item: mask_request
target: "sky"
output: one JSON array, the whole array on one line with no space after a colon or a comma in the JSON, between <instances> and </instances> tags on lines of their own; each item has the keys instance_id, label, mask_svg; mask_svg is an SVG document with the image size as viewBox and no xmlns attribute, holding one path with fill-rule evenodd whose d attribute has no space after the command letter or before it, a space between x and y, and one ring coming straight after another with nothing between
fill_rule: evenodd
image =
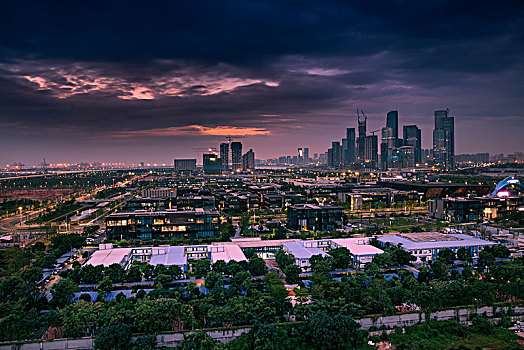
<instances>
[{"instance_id":1,"label":"sky","mask_svg":"<svg viewBox=\"0 0 524 350\"><path fill-rule=\"evenodd\" d=\"M510 153L524 150L524 7L521 1L488 2L478 1L286 1L228 0L206 1L112 1L72 0L41 1L5 0L0 3L0 165L17 161L36 165L45 157L48 163L89 161L139 163L172 163L173 158L196 158L203 148L216 147L230 135L243 143L245 150L252 148L260 159L297 154L297 147L309 147L310 155L325 152L332 142L344 138L346 127L357 127L357 107L366 113L370 132L384 128L386 112L398 109L400 126L414 124L422 128L422 148L431 148L435 110L448 108L455 119L456 153Z\"/></svg>"}]
</instances>

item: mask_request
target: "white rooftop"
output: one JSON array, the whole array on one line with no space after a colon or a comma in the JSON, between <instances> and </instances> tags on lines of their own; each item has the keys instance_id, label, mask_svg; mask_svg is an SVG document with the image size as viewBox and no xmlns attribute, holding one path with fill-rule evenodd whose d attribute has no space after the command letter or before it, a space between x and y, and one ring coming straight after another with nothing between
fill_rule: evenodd
<instances>
[{"instance_id":1,"label":"white rooftop","mask_svg":"<svg viewBox=\"0 0 524 350\"><path fill-rule=\"evenodd\" d=\"M213 245L211 248L211 262L214 263L217 261L222 260L227 263L232 260L239 261L245 261L247 260L241 248L237 245Z\"/></svg>"},{"instance_id":2,"label":"white rooftop","mask_svg":"<svg viewBox=\"0 0 524 350\"><path fill-rule=\"evenodd\" d=\"M95 266L102 265L105 267L107 267L113 264L121 264L127 255L131 254L132 248L115 248L113 249L108 249L98 250L93 253L89 259L86 264Z\"/></svg>"},{"instance_id":3,"label":"white rooftop","mask_svg":"<svg viewBox=\"0 0 524 350\"><path fill-rule=\"evenodd\" d=\"M334 239L330 240L338 246L347 248L353 256L369 255L373 255L382 254L384 251L369 244L369 238L346 238L344 239Z\"/></svg>"},{"instance_id":4,"label":"white rooftop","mask_svg":"<svg viewBox=\"0 0 524 350\"><path fill-rule=\"evenodd\" d=\"M150 264L154 266L162 264L166 266L175 265L182 266L187 264L187 258L184 253L184 246L167 246L165 247L157 247L153 248Z\"/></svg>"},{"instance_id":5,"label":"white rooftop","mask_svg":"<svg viewBox=\"0 0 524 350\"><path fill-rule=\"evenodd\" d=\"M288 252L298 259L308 259L315 255L319 255L324 256L328 255L324 251L316 247L305 247L302 241L296 241L294 242L286 242L282 244L287 248Z\"/></svg>"}]
</instances>

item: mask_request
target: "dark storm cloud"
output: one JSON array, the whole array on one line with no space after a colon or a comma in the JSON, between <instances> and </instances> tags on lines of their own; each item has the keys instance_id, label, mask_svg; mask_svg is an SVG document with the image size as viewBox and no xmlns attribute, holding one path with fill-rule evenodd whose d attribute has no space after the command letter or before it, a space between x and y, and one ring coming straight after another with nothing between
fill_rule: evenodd
<instances>
[{"instance_id":1,"label":"dark storm cloud","mask_svg":"<svg viewBox=\"0 0 524 350\"><path fill-rule=\"evenodd\" d=\"M30 154L19 150L29 144L50 145L55 157L60 158L54 147L61 142L79 157L89 158L121 153L117 147L129 147L128 160L134 159L132 153L144 148L163 159L171 159L173 151L165 151L166 139L174 145L216 143L226 133L249 135L245 141L259 147L258 155L265 157L293 151L299 142L323 152L331 140L341 138L345 127L355 126L354 110L359 107L366 109L372 131L383 126L385 112L398 107L403 124L417 124L423 127L423 146L431 145L432 110L449 107L457 118L458 151L513 151L524 148L521 139L511 143L505 142L512 134L493 136L489 141L481 140L474 134L486 135L496 124L516 130L524 128L523 5L517 1L504 3L451 1L419 2L396 1L205 1L150 3L126 1L65 1L53 2L9 0L0 5L0 134L5 144L0 158L11 161ZM101 154L97 147L106 147Z\"/></svg>"}]
</instances>

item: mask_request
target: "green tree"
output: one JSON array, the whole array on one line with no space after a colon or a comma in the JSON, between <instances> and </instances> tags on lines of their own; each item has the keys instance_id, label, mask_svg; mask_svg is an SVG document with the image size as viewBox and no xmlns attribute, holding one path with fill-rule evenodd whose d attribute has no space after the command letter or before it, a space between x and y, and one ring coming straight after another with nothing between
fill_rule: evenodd
<instances>
[{"instance_id":1,"label":"green tree","mask_svg":"<svg viewBox=\"0 0 524 350\"><path fill-rule=\"evenodd\" d=\"M289 265L294 263L295 259L291 254L287 254L283 249L281 249L276 252L275 257L277 264L281 269L283 269Z\"/></svg>"},{"instance_id":2,"label":"green tree","mask_svg":"<svg viewBox=\"0 0 524 350\"><path fill-rule=\"evenodd\" d=\"M59 315L64 331L64 336L69 337L82 337L88 335L92 335L93 331L92 327L97 321L98 315L101 311L101 305L97 303L92 303L81 300L73 304L70 304L60 310Z\"/></svg>"},{"instance_id":3,"label":"green tree","mask_svg":"<svg viewBox=\"0 0 524 350\"><path fill-rule=\"evenodd\" d=\"M132 349L133 350L155 350L156 346L156 337L152 335L140 335L140 337L139 335L133 344Z\"/></svg>"},{"instance_id":4,"label":"green tree","mask_svg":"<svg viewBox=\"0 0 524 350\"><path fill-rule=\"evenodd\" d=\"M120 264L114 263L104 269L104 276L109 278L114 283L118 283L123 282L126 276L126 273L124 269Z\"/></svg>"},{"instance_id":5,"label":"green tree","mask_svg":"<svg viewBox=\"0 0 524 350\"><path fill-rule=\"evenodd\" d=\"M140 266L136 265L132 265L127 272L126 281L129 282L138 282L142 281L142 272Z\"/></svg>"},{"instance_id":6,"label":"green tree","mask_svg":"<svg viewBox=\"0 0 524 350\"><path fill-rule=\"evenodd\" d=\"M63 307L71 301L73 294L77 289L76 284L71 280L66 278L60 280L52 286L51 290L52 298L51 303L58 307Z\"/></svg>"},{"instance_id":7,"label":"green tree","mask_svg":"<svg viewBox=\"0 0 524 350\"><path fill-rule=\"evenodd\" d=\"M124 324L111 324L103 328L96 338L94 343L95 349L100 350L115 350L126 349L130 348L132 334L129 326Z\"/></svg>"},{"instance_id":8,"label":"green tree","mask_svg":"<svg viewBox=\"0 0 524 350\"><path fill-rule=\"evenodd\" d=\"M463 261L472 262L472 255L470 250L464 247L462 247L457 250L457 259Z\"/></svg>"},{"instance_id":9,"label":"green tree","mask_svg":"<svg viewBox=\"0 0 524 350\"><path fill-rule=\"evenodd\" d=\"M22 248L16 247L12 247L5 249L3 256L3 262L6 266L8 272L13 273L19 270L30 262L30 258L29 254L26 254Z\"/></svg>"},{"instance_id":10,"label":"green tree","mask_svg":"<svg viewBox=\"0 0 524 350\"><path fill-rule=\"evenodd\" d=\"M104 276L102 280L102 282L101 280L97 289L106 293L110 292L112 290L112 286L113 282L109 277L110 276Z\"/></svg>"},{"instance_id":11,"label":"green tree","mask_svg":"<svg viewBox=\"0 0 524 350\"><path fill-rule=\"evenodd\" d=\"M477 263L479 268L489 267L494 264L495 260L495 256L493 255L492 250L486 247L479 254L479 258Z\"/></svg>"},{"instance_id":12,"label":"green tree","mask_svg":"<svg viewBox=\"0 0 524 350\"><path fill-rule=\"evenodd\" d=\"M32 284L41 280L43 276L42 272L42 268L34 266L31 266L22 271L20 275L23 280L27 283Z\"/></svg>"},{"instance_id":13,"label":"green tree","mask_svg":"<svg viewBox=\"0 0 524 350\"><path fill-rule=\"evenodd\" d=\"M309 344L318 349L330 349L353 348L357 348L362 345L364 337L359 330L359 325L349 317L340 314L328 315L322 311L314 314L303 322L301 334L305 341Z\"/></svg>"},{"instance_id":14,"label":"green tree","mask_svg":"<svg viewBox=\"0 0 524 350\"><path fill-rule=\"evenodd\" d=\"M198 332L190 333L186 333L182 345L182 350L215 350L223 348L218 342L216 342L208 335L204 332L200 331Z\"/></svg>"},{"instance_id":15,"label":"green tree","mask_svg":"<svg viewBox=\"0 0 524 350\"><path fill-rule=\"evenodd\" d=\"M253 340L254 350L281 350L290 348L290 344L289 337L286 332L282 327L275 326L270 324L265 323L263 324L255 324L250 331L250 336L252 333Z\"/></svg>"},{"instance_id":16,"label":"green tree","mask_svg":"<svg viewBox=\"0 0 524 350\"><path fill-rule=\"evenodd\" d=\"M300 282L299 275L302 272L300 268L294 264L289 264L284 270L284 272L286 276L286 282L290 284L296 284Z\"/></svg>"},{"instance_id":17,"label":"green tree","mask_svg":"<svg viewBox=\"0 0 524 350\"><path fill-rule=\"evenodd\" d=\"M207 274L211 269L211 263L209 259L201 259L193 262L192 269L193 275L198 278L201 278L207 275Z\"/></svg>"},{"instance_id":18,"label":"green tree","mask_svg":"<svg viewBox=\"0 0 524 350\"><path fill-rule=\"evenodd\" d=\"M154 279L155 275L154 270L155 272L155 268L153 265L147 264L145 266L144 264L143 270L142 272L145 280L149 281L153 279Z\"/></svg>"},{"instance_id":19,"label":"green tree","mask_svg":"<svg viewBox=\"0 0 524 350\"><path fill-rule=\"evenodd\" d=\"M19 277L14 277L8 278L0 281L0 296L3 301L7 299L12 300L16 300L24 297L26 293L26 285L24 281Z\"/></svg>"},{"instance_id":20,"label":"green tree","mask_svg":"<svg viewBox=\"0 0 524 350\"><path fill-rule=\"evenodd\" d=\"M351 261L351 255L348 249L344 247L340 247L331 250L331 257L332 255L331 265L333 269L346 269L348 268Z\"/></svg>"},{"instance_id":21,"label":"green tree","mask_svg":"<svg viewBox=\"0 0 524 350\"><path fill-rule=\"evenodd\" d=\"M155 287L160 288L160 287L165 288L167 288L172 281L172 276L165 274L160 274L156 276L154 281Z\"/></svg>"},{"instance_id":22,"label":"green tree","mask_svg":"<svg viewBox=\"0 0 524 350\"><path fill-rule=\"evenodd\" d=\"M448 277L449 270L447 264L439 260L435 261L431 264L431 270L435 278L438 279L442 280L443 279L447 279Z\"/></svg>"},{"instance_id":23,"label":"green tree","mask_svg":"<svg viewBox=\"0 0 524 350\"><path fill-rule=\"evenodd\" d=\"M495 258L508 258L511 254L510 250L505 246L503 245L497 245L493 247L493 254Z\"/></svg>"},{"instance_id":24,"label":"green tree","mask_svg":"<svg viewBox=\"0 0 524 350\"><path fill-rule=\"evenodd\" d=\"M216 287L222 287L224 283L223 282L222 275L218 272L214 271L210 271L205 278L205 284L206 288L211 289L215 288Z\"/></svg>"},{"instance_id":25,"label":"green tree","mask_svg":"<svg viewBox=\"0 0 524 350\"><path fill-rule=\"evenodd\" d=\"M450 249L443 249L439 251L437 255L438 260L447 265L449 265L453 263L456 258L456 256L454 252Z\"/></svg>"},{"instance_id":26,"label":"green tree","mask_svg":"<svg viewBox=\"0 0 524 350\"><path fill-rule=\"evenodd\" d=\"M177 280L182 278L184 274L183 270L180 266L176 265L170 265L168 268L168 273L172 278L173 280Z\"/></svg>"},{"instance_id":27,"label":"green tree","mask_svg":"<svg viewBox=\"0 0 524 350\"><path fill-rule=\"evenodd\" d=\"M83 283L92 284L97 283L101 281L103 277L104 267L101 265L95 266L89 265L85 265L82 269L81 275L81 279Z\"/></svg>"},{"instance_id":28,"label":"green tree","mask_svg":"<svg viewBox=\"0 0 524 350\"><path fill-rule=\"evenodd\" d=\"M28 339L32 334L35 327L35 321L37 318L37 314L35 309L31 309L27 311L25 306L22 302L9 300L0 304L0 340L4 341L11 340L15 340Z\"/></svg>"},{"instance_id":29,"label":"green tree","mask_svg":"<svg viewBox=\"0 0 524 350\"><path fill-rule=\"evenodd\" d=\"M267 267L263 259L259 258L259 257L255 255L250 258L248 264L248 266L249 272L254 276L261 276L266 274L267 272Z\"/></svg>"},{"instance_id":30,"label":"green tree","mask_svg":"<svg viewBox=\"0 0 524 350\"><path fill-rule=\"evenodd\" d=\"M225 273L226 271L227 265L225 261L223 260L219 260L212 264L212 270L221 274Z\"/></svg>"}]
</instances>

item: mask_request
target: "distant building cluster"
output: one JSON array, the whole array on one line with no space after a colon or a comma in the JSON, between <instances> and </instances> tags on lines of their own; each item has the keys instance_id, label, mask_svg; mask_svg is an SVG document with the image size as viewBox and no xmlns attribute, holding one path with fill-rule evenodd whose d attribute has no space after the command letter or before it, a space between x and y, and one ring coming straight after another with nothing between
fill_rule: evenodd
<instances>
[{"instance_id":1,"label":"distant building cluster","mask_svg":"<svg viewBox=\"0 0 524 350\"><path fill-rule=\"evenodd\" d=\"M396 170L420 167L430 165L443 170L454 169L457 162L455 154L455 131L454 118L447 109L434 111L433 147L429 149L422 149L422 142L421 129L416 125L405 125L399 128L399 114L396 110L387 112L384 126L381 130L368 131L368 118L362 110L357 110L357 128L347 128L345 137L340 141L332 141L331 146L325 153L315 154L313 158L309 158L309 148L298 148L297 156L281 156L277 159L267 161L271 164L286 165L323 164L334 169L345 167L349 167L353 169ZM481 159L473 161L480 163L487 159L483 155ZM464 161L467 157L459 158L460 163Z\"/></svg>"}]
</instances>

